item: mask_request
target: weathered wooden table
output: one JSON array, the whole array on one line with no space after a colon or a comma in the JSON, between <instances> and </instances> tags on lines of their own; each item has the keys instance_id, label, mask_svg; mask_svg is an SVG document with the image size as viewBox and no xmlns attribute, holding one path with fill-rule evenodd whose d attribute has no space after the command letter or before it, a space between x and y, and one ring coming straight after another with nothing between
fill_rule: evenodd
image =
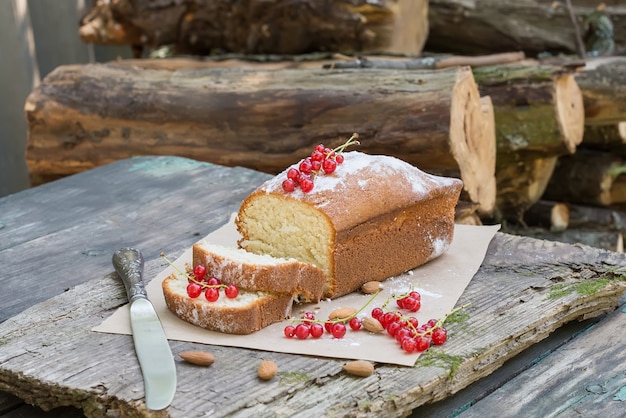
<instances>
[{"instance_id":1,"label":"weathered wooden table","mask_svg":"<svg viewBox=\"0 0 626 418\"><path fill-rule=\"evenodd\" d=\"M209 368L197 368L177 360L178 390L172 406L154 416L314 416L553 416L557 414L623 416L626 398L626 318L620 300L626 288L626 255L575 245L568 245L497 233L479 270L458 303L472 303L464 311L463 320L449 325L450 339L444 346L433 348L413 368L377 365L375 375L358 379L341 372L342 360L270 353L282 371L276 379L263 383L256 378L256 367L262 354L252 350L170 341L173 354L196 348L212 351L219 360ZM7 416L145 416L142 379L130 336L95 333L89 330L126 302L123 287L112 272L111 255L117 248L130 245L141 249L146 259L147 280L164 268L161 251L175 258L197 240L223 224L248 193L269 176L243 168L228 168L175 157L141 157L124 160L0 199L0 390L0 414Z\"/></svg>"}]
</instances>

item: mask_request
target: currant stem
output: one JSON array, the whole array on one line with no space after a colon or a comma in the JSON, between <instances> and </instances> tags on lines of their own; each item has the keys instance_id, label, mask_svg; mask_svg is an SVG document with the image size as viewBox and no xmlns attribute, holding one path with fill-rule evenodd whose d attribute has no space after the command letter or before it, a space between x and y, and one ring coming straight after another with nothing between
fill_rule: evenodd
<instances>
[{"instance_id":1,"label":"currant stem","mask_svg":"<svg viewBox=\"0 0 626 418\"><path fill-rule=\"evenodd\" d=\"M348 146L354 145L358 145L361 143L356 139L360 137L359 136L358 133L353 133L351 137L343 144L339 146L333 150L337 153L340 153L344 151Z\"/></svg>"},{"instance_id":2,"label":"currant stem","mask_svg":"<svg viewBox=\"0 0 626 418\"><path fill-rule=\"evenodd\" d=\"M197 280L191 275L186 272L184 272L174 264L162 253L159 255L172 267L177 271L179 275L184 276L189 280L196 284L201 285L202 289L211 288L225 288L228 286L224 284L214 285L210 285L206 283Z\"/></svg>"}]
</instances>

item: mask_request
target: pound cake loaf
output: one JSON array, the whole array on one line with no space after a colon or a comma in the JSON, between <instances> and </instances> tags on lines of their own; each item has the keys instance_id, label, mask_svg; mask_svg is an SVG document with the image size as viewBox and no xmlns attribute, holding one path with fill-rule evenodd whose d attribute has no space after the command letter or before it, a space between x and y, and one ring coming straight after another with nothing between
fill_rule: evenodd
<instances>
[{"instance_id":1,"label":"pound cake loaf","mask_svg":"<svg viewBox=\"0 0 626 418\"><path fill-rule=\"evenodd\" d=\"M304 263L295 259L276 258L265 254L255 254L239 248L232 248L206 242L193 244L192 251L193 266L201 265L205 267L208 275L218 277L224 284L232 284L243 289L268 292L285 293L292 295L297 301L306 302L317 302L322 298L326 281L326 276L322 270L310 264Z\"/></svg>"},{"instance_id":2,"label":"pound cake loaf","mask_svg":"<svg viewBox=\"0 0 626 418\"><path fill-rule=\"evenodd\" d=\"M290 191L283 190L283 183L290 168L264 183L244 200L234 221L242 237L239 241L239 246L250 252L284 258L293 258L319 267L326 275L323 297L334 298L355 291L365 282L386 279L421 265L443 254L451 243L454 231L454 212L462 187L462 180L430 175L407 163L393 157L351 151L342 153L342 162L331 175L322 173L313 177L313 188L304 192L300 187Z\"/></svg>"},{"instance_id":3,"label":"pound cake loaf","mask_svg":"<svg viewBox=\"0 0 626 418\"><path fill-rule=\"evenodd\" d=\"M209 302L204 297L190 298L187 293L188 280L185 276L172 274L162 282L162 287L166 304L169 310L181 319L190 323L209 330L232 334L248 334L259 330L273 323L290 317L293 299L291 294L281 293L240 291L236 298L220 297L217 301Z\"/></svg>"}]
</instances>

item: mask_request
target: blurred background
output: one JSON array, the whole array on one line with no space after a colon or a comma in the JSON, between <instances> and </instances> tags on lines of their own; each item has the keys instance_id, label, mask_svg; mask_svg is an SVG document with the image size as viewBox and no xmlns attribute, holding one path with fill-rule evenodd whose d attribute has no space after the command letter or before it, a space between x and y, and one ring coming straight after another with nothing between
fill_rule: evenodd
<instances>
[{"instance_id":1,"label":"blurred background","mask_svg":"<svg viewBox=\"0 0 626 418\"><path fill-rule=\"evenodd\" d=\"M57 66L68 64L111 61L120 58L129 58L132 54L128 46L102 46L83 43L78 36L78 23L83 14L91 5L90 0L1 0L0 5L0 95L1 99L0 104L0 197L18 192L29 187L28 171L25 160L25 151L27 140L27 125L25 120L24 105L26 98L36 84Z\"/></svg>"}]
</instances>

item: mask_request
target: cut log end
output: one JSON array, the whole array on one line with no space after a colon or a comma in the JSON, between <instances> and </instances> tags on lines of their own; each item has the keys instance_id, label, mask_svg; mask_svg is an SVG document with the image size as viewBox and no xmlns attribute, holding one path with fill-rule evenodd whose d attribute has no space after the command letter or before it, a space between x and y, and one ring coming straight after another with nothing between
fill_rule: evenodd
<instances>
[{"instance_id":1,"label":"cut log end","mask_svg":"<svg viewBox=\"0 0 626 418\"><path fill-rule=\"evenodd\" d=\"M555 83L555 92L556 110L558 125L563 138L563 142L570 153L574 153L578 145L582 142L584 131L584 110L582 93L572 73L558 77Z\"/></svg>"},{"instance_id":2,"label":"cut log end","mask_svg":"<svg viewBox=\"0 0 626 418\"><path fill-rule=\"evenodd\" d=\"M464 67L459 70L451 104L450 131L450 144L451 152L459 166L460 176L464 182L464 191L470 200L479 204L478 213L483 214L490 214L494 210L496 195L495 172L495 156L496 152L495 127L492 104L490 99L481 100L473 75L469 67Z\"/></svg>"}]
</instances>

